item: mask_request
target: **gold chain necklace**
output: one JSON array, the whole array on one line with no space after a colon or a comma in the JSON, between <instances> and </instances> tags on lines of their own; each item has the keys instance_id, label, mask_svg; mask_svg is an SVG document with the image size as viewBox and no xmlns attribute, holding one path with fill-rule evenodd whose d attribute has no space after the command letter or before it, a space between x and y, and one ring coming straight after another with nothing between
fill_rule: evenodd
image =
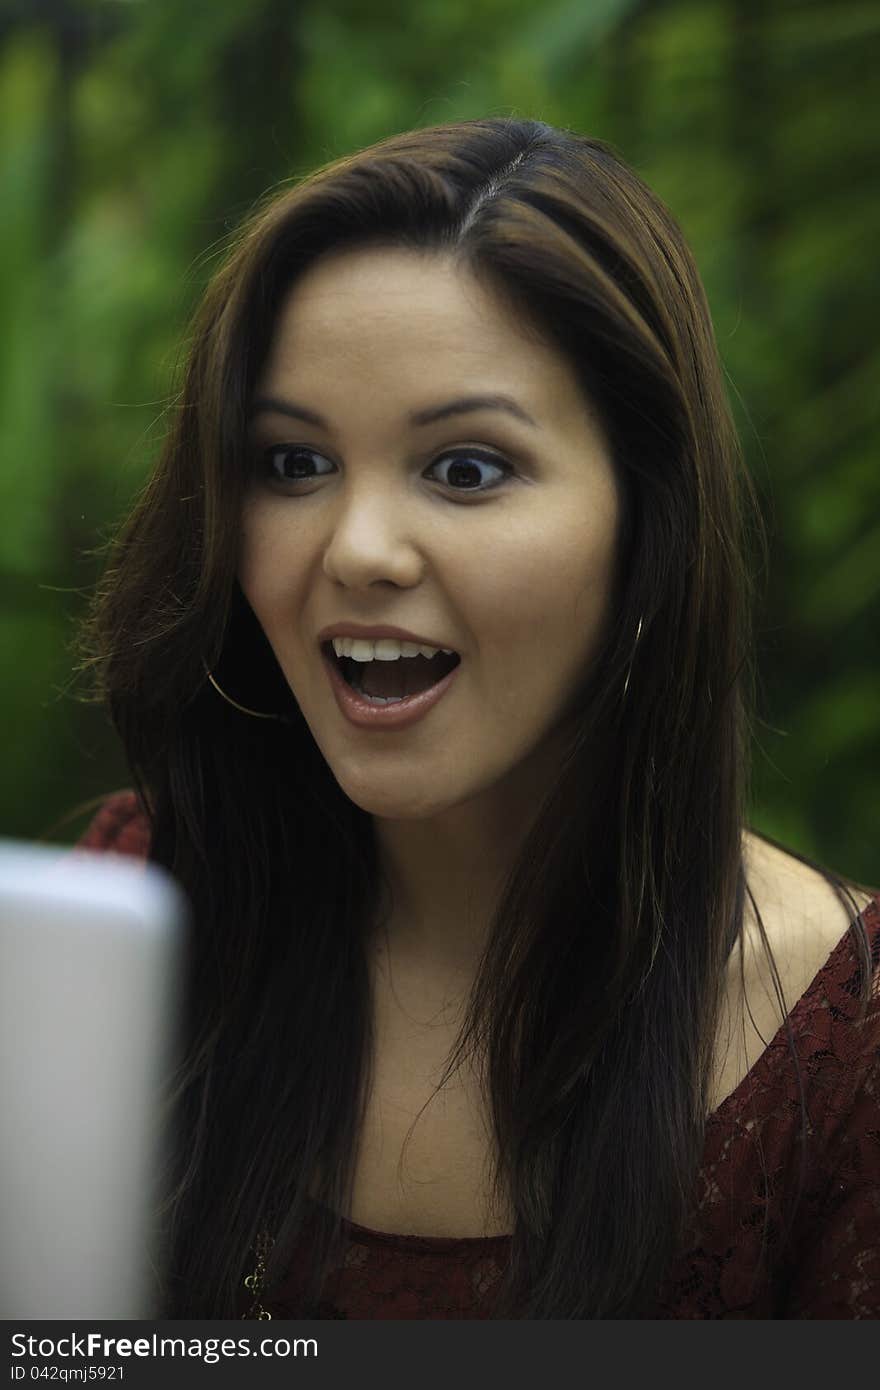
<instances>
[{"instance_id":1,"label":"gold chain necklace","mask_svg":"<svg viewBox=\"0 0 880 1390\"><path fill-rule=\"evenodd\" d=\"M254 1250L256 1257L256 1265L254 1271L244 1279L244 1285L253 1296L253 1300L248 1311L242 1314L240 1320L272 1320L272 1315L263 1305L261 1300L265 1289L265 1281L267 1258L275 1242L264 1229L258 1236L254 1244Z\"/></svg>"}]
</instances>

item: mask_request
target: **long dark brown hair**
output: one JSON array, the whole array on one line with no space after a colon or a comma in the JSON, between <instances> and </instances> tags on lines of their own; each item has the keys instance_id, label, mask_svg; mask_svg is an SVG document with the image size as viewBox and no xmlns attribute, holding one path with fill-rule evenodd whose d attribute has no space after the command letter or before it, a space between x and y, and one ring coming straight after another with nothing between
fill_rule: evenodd
<instances>
[{"instance_id":1,"label":"long dark brown hair","mask_svg":"<svg viewBox=\"0 0 880 1390\"><path fill-rule=\"evenodd\" d=\"M659 200L607 144L528 119L466 121L402 134L330 165L265 200L237 234L194 319L188 357L161 458L114 543L82 635L81 666L109 711L152 825L152 855L189 893L194 921L183 1065L174 1080L175 1166L167 1207L168 1271L165 1317L229 1317L260 1231L276 1237L268 1283L276 1279L318 1195L322 1219L312 1280L300 1312L308 1316L341 1245L374 1043L365 939L383 898L371 818L346 798L323 759L236 581L249 404L286 290L325 252L374 244L445 253L481 278L566 355L605 426L621 491L623 516L609 619L578 703L578 723L552 789L539 807L501 896L447 1076L466 1058L478 1065L495 1136L494 1191L514 1212L511 1259L494 1315L543 1318L635 1317L645 1313L686 1228L710 1102L710 1079L725 971L744 919L743 835L753 717L752 610L765 533L732 423L704 290L679 228ZM250 719L219 698L205 678L206 665L237 701L282 718Z\"/></svg>"}]
</instances>

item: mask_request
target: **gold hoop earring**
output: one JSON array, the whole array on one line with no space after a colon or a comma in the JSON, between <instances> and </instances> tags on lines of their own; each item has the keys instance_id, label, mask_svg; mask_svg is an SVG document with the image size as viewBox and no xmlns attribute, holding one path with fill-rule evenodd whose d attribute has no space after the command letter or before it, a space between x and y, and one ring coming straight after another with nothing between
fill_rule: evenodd
<instances>
[{"instance_id":1,"label":"gold hoop earring","mask_svg":"<svg viewBox=\"0 0 880 1390\"><path fill-rule=\"evenodd\" d=\"M225 693L217 682L203 658L203 664L208 680L220 696L233 707L244 714L257 718L275 720L279 722L284 722L280 715L253 710L240 704Z\"/></svg>"},{"instance_id":2,"label":"gold hoop earring","mask_svg":"<svg viewBox=\"0 0 880 1390\"><path fill-rule=\"evenodd\" d=\"M638 643L641 634L644 617L640 616L637 629L632 658L628 669L624 685L622 699L626 697L635 653L635 649Z\"/></svg>"}]
</instances>

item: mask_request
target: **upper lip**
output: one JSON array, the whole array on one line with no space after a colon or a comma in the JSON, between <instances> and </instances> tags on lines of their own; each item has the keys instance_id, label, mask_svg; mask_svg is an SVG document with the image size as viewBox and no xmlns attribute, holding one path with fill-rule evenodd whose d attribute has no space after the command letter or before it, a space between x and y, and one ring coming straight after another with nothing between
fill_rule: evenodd
<instances>
[{"instance_id":1,"label":"upper lip","mask_svg":"<svg viewBox=\"0 0 880 1390\"><path fill-rule=\"evenodd\" d=\"M366 640L378 640L384 638L396 639L403 642L410 642L418 645L455 650L450 643L435 638L418 635L395 625L367 625L350 622L339 622L325 627L318 635L318 643L324 643L336 637L346 636Z\"/></svg>"}]
</instances>

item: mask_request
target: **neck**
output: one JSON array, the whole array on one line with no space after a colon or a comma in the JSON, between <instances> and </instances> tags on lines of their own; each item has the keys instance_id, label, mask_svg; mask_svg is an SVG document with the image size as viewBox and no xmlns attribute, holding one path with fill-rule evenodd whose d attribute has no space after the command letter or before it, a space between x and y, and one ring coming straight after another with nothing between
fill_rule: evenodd
<instances>
[{"instance_id":1,"label":"neck","mask_svg":"<svg viewBox=\"0 0 880 1390\"><path fill-rule=\"evenodd\" d=\"M474 977L486 944L500 895L554 772L555 764L545 757L517 768L514 776L459 805L420 820L373 819L377 850L391 898L381 922L384 946L392 957L429 977L448 980Z\"/></svg>"}]
</instances>

